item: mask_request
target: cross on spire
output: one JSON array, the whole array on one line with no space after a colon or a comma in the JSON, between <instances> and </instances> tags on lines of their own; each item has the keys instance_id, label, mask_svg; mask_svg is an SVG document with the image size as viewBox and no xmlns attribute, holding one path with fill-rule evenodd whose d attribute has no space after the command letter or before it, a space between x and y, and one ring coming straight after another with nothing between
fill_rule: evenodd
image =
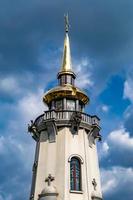
<instances>
[{"instance_id":1,"label":"cross on spire","mask_svg":"<svg viewBox=\"0 0 133 200\"><path fill-rule=\"evenodd\" d=\"M45 182L48 182L48 186L50 186L52 181L56 179L53 177L52 176L50 173L47 178L46 177Z\"/></svg>"},{"instance_id":2,"label":"cross on spire","mask_svg":"<svg viewBox=\"0 0 133 200\"><path fill-rule=\"evenodd\" d=\"M65 32L68 33L70 25L69 23L68 14L67 14L64 16L65 20Z\"/></svg>"},{"instance_id":3,"label":"cross on spire","mask_svg":"<svg viewBox=\"0 0 133 200\"><path fill-rule=\"evenodd\" d=\"M95 178L93 178L92 184L94 188L94 190L96 190L97 184Z\"/></svg>"}]
</instances>

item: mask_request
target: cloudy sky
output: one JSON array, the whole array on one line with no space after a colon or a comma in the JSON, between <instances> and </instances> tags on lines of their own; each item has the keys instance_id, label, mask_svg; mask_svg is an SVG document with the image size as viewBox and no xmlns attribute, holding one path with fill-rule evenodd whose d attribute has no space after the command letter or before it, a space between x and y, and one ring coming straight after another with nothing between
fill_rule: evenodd
<instances>
[{"instance_id":1,"label":"cloudy sky","mask_svg":"<svg viewBox=\"0 0 133 200\"><path fill-rule=\"evenodd\" d=\"M0 0L0 111L0 200L23 200L28 199L30 189L35 143L27 132L27 125L30 120L33 119L44 111L46 107L42 102L42 97L44 92L56 84L56 75L60 67L64 36L64 13L68 12L70 20L70 35L73 67L77 75L77 85L86 91L90 97L91 101L86 110L90 114L96 114L101 118L101 122L103 141L98 146L101 174L103 194L105 200L132 200L133 192L133 89L133 0L47 0Z\"/></svg>"}]
</instances>

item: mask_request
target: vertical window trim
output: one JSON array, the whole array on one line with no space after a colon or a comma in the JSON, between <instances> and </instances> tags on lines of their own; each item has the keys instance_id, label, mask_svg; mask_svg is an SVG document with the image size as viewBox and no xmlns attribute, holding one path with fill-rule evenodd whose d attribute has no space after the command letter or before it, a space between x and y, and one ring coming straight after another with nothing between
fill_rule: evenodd
<instances>
[{"instance_id":1,"label":"vertical window trim","mask_svg":"<svg viewBox=\"0 0 133 200\"><path fill-rule=\"evenodd\" d=\"M67 75L65 75L65 84L67 84Z\"/></svg>"}]
</instances>

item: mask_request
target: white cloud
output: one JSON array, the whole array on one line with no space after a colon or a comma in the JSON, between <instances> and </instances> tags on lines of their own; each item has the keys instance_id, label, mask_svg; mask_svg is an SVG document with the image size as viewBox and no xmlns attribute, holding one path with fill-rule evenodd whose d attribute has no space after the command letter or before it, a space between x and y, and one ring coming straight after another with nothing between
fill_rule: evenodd
<instances>
[{"instance_id":1,"label":"white cloud","mask_svg":"<svg viewBox=\"0 0 133 200\"><path fill-rule=\"evenodd\" d=\"M0 154L3 154L5 150L6 141L4 137L5 136L0 136Z\"/></svg>"},{"instance_id":2,"label":"white cloud","mask_svg":"<svg viewBox=\"0 0 133 200\"><path fill-rule=\"evenodd\" d=\"M125 98L129 99L133 104L133 79L131 77L127 77L129 78L125 81L124 86L124 95L123 93L124 98Z\"/></svg>"},{"instance_id":3,"label":"white cloud","mask_svg":"<svg viewBox=\"0 0 133 200\"><path fill-rule=\"evenodd\" d=\"M39 90L34 93L30 93L25 96L21 99L19 101L17 107L17 109L23 119L28 122L30 120L39 115L43 113L43 111L47 109L47 107L44 103L43 105L42 99L43 95L44 94L43 89L37 89Z\"/></svg>"},{"instance_id":4,"label":"white cloud","mask_svg":"<svg viewBox=\"0 0 133 200\"><path fill-rule=\"evenodd\" d=\"M111 163L117 165L115 164L127 166L127 164L132 163L131 155L133 151L133 137L130 136L129 132L125 131L124 127L122 127L109 133L108 137L105 140L99 148L99 157L105 164L104 160L106 157L106 165L110 165ZM126 158L125 156L122 160L123 152L125 152Z\"/></svg>"},{"instance_id":5,"label":"white cloud","mask_svg":"<svg viewBox=\"0 0 133 200\"><path fill-rule=\"evenodd\" d=\"M20 159L24 161L25 161L25 155L27 158L27 163L26 161L24 165L28 170L30 165L30 168L32 165L34 153L34 147L32 138L29 137L31 136L26 135L27 129L27 124L31 121L29 120L34 120L39 115L43 113L47 108L45 104L43 104L42 99L44 93L42 88L38 88L34 93L32 92L27 93L26 95L21 98L23 99L19 99L18 102L14 107L14 114L15 119L10 119L6 130L7 134L6 139L3 135L0 139L0 148L3 149L3 153L8 153L12 149L13 152L19 154ZM10 132L10 134L7 133Z\"/></svg>"},{"instance_id":6,"label":"white cloud","mask_svg":"<svg viewBox=\"0 0 133 200\"><path fill-rule=\"evenodd\" d=\"M107 154L109 149L109 146L107 142L104 142L103 145L103 152Z\"/></svg>"},{"instance_id":7,"label":"white cloud","mask_svg":"<svg viewBox=\"0 0 133 200\"><path fill-rule=\"evenodd\" d=\"M107 142L106 141L102 143L102 146L100 146L99 151L99 155L100 159L101 159L107 156L109 152L109 148L110 148Z\"/></svg>"},{"instance_id":8,"label":"white cloud","mask_svg":"<svg viewBox=\"0 0 133 200\"><path fill-rule=\"evenodd\" d=\"M103 106L101 108L103 112L107 113L109 110L109 106L105 105L101 105Z\"/></svg>"},{"instance_id":9,"label":"white cloud","mask_svg":"<svg viewBox=\"0 0 133 200\"><path fill-rule=\"evenodd\" d=\"M19 90L18 84L17 80L13 77L9 76L9 77L4 78L0 80L0 91L7 93L15 93L16 94Z\"/></svg>"},{"instance_id":10,"label":"white cloud","mask_svg":"<svg viewBox=\"0 0 133 200\"><path fill-rule=\"evenodd\" d=\"M129 167L129 168L120 167L116 166L118 167L115 166L110 169L102 169L101 171L102 185L102 189L104 194L111 194L115 193L119 190L125 190L125 189L127 186L132 187L133 183L133 168Z\"/></svg>"},{"instance_id":11,"label":"white cloud","mask_svg":"<svg viewBox=\"0 0 133 200\"><path fill-rule=\"evenodd\" d=\"M20 99L18 101L15 105L12 105L12 109L11 109L13 113L12 118L9 119L7 123L6 129L4 131L4 135L0 137L0 154L3 155L7 155L11 153L16 157L19 156L19 158L24 164L25 169L29 170L31 168L33 160L34 153L34 149L33 140L28 133L26 136L27 130L27 125L31 119L35 119L39 115L43 113L43 111L47 109L46 105L43 104L42 99L44 92L42 91L44 90L39 88L38 90L33 93L28 93ZM25 163L25 156L27 157L27 161Z\"/></svg>"},{"instance_id":12,"label":"white cloud","mask_svg":"<svg viewBox=\"0 0 133 200\"><path fill-rule=\"evenodd\" d=\"M25 164L24 165L28 170L29 166L31 166L33 158L34 146L32 143L32 138L30 143L28 143L26 142L25 139L27 136L27 140L28 142L29 138L28 135L25 134L24 137L19 138L17 135L17 133L13 132L14 131L10 129L10 135L8 136L1 136L0 139L0 155L4 155L5 156L11 153L11 151L14 155L14 157L15 157L19 156L19 160L20 158ZM19 130L21 134L24 134L25 131L23 130ZM27 161L25 162L25 156L27 157ZM16 123L18 123L17 121Z\"/></svg>"},{"instance_id":13,"label":"white cloud","mask_svg":"<svg viewBox=\"0 0 133 200\"><path fill-rule=\"evenodd\" d=\"M91 70L89 70L93 67L92 66L90 62L87 58L85 58L81 60L80 63L76 64L76 62L74 66L75 72L77 74L76 85L77 86L80 88L85 89L89 87L87 86L93 86L93 82L91 78Z\"/></svg>"},{"instance_id":14,"label":"white cloud","mask_svg":"<svg viewBox=\"0 0 133 200\"><path fill-rule=\"evenodd\" d=\"M2 196L0 194L0 200L4 200Z\"/></svg>"},{"instance_id":15,"label":"white cloud","mask_svg":"<svg viewBox=\"0 0 133 200\"><path fill-rule=\"evenodd\" d=\"M131 137L130 136L129 132L126 132L124 128L120 128L122 129L115 130L110 133L108 137L109 142L114 143L112 144L118 147L122 147L123 149L127 148L128 149L132 149L133 151L133 138Z\"/></svg>"},{"instance_id":16,"label":"white cloud","mask_svg":"<svg viewBox=\"0 0 133 200\"><path fill-rule=\"evenodd\" d=\"M103 184L102 189L104 193L110 192L114 192L113 191L117 185L116 180L113 176L112 178L108 179L105 180L107 181ZM105 174L104 175L107 177Z\"/></svg>"}]
</instances>

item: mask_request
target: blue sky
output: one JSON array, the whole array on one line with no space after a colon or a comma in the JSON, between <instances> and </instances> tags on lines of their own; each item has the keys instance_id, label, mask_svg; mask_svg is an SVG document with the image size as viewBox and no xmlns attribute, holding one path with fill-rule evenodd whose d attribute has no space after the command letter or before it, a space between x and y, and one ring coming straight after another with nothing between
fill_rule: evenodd
<instances>
[{"instance_id":1,"label":"blue sky","mask_svg":"<svg viewBox=\"0 0 133 200\"><path fill-rule=\"evenodd\" d=\"M21 200L28 199L31 183L32 167L34 155L35 143L27 132L27 125L31 119L34 119L47 108L42 102L43 92L57 84L56 79L56 75L60 67L64 36L64 24L63 19L64 13L68 12L70 20L70 35L73 67L77 75L77 86L85 90L89 96L91 100L86 110L90 114L96 114L101 118L101 122L103 141L98 146L101 174L103 194L105 200L126 200L132 200L133 192L133 109L133 26L133 0L100 0L72 0L53 0L46 1L38 0L0 0L0 106L1 110L0 115L0 200Z\"/></svg>"}]
</instances>

